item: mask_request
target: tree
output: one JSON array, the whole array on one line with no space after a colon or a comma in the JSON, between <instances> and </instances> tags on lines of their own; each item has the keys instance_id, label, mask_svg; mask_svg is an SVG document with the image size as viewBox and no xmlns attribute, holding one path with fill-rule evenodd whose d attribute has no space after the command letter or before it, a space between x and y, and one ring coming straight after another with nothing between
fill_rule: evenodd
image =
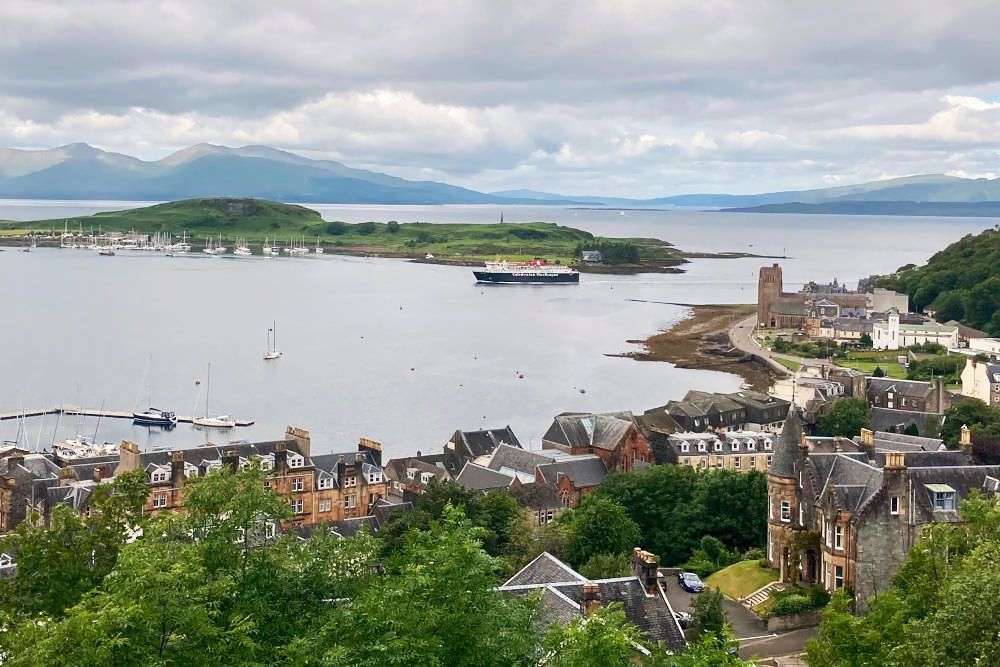
<instances>
[{"instance_id":1,"label":"tree","mask_svg":"<svg viewBox=\"0 0 1000 667\"><path fill-rule=\"evenodd\" d=\"M752 661L745 661L739 658L736 649L737 644L726 636L708 635L699 640L690 642L684 652L678 655L673 655L660 651L655 651L642 663L647 667L752 667L757 664Z\"/></svg>"},{"instance_id":2,"label":"tree","mask_svg":"<svg viewBox=\"0 0 1000 667\"><path fill-rule=\"evenodd\" d=\"M945 413L945 419L940 431L940 436L951 449L957 448L962 425L967 425L971 429L978 425L988 427L1000 421L997 411L978 399L965 397L953 402L950 408Z\"/></svg>"},{"instance_id":3,"label":"tree","mask_svg":"<svg viewBox=\"0 0 1000 667\"><path fill-rule=\"evenodd\" d=\"M881 377L885 377L885 372L880 366L876 366L872 373L873 377L879 378Z\"/></svg>"},{"instance_id":4,"label":"tree","mask_svg":"<svg viewBox=\"0 0 1000 667\"><path fill-rule=\"evenodd\" d=\"M819 425L820 433L825 436L835 436L852 437L857 435L862 428L870 427L870 418L868 402L862 398L845 398L836 402L828 414L820 418Z\"/></svg>"},{"instance_id":5,"label":"tree","mask_svg":"<svg viewBox=\"0 0 1000 667\"><path fill-rule=\"evenodd\" d=\"M369 235L373 234L376 230L376 224L373 222L362 222L364 223L359 223L356 227L358 233L362 235Z\"/></svg>"},{"instance_id":6,"label":"tree","mask_svg":"<svg viewBox=\"0 0 1000 667\"><path fill-rule=\"evenodd\" d=\"M565 626L554 626L546 637L543 645L544 655L541 664L551 667L589 667L597 665L604 667L629 667L636 654L636 646L641 646L641 634L635 626L628 622L618 603L614 603L576 620Z\"/></svg>"},{"instance_id":7,"label":"tree","mask_svg":"<svg viewBox=\"0 0 1000 667\"><path fill-rule=\"evenodd\" d=\"M332 221L326 225L326 233L335 236L340 236L346 234L348 230L348 226L346 223L339 221Z\"/></svg>"},{"instance_id":8,"label":"tree","mask_svg":"<svg viewBox=\"0 0 1000 667\"><path fill-rule=\"evenodd\" d=\"M915 423L909 423L904 430L904 434L912 436L920 436L919 429Z\"/></svg>"},{"instance_id":9,"label":"tree","mask_svg":"<svg viewBox=\"0 0 1000 667\"><path fill-rule=\"evenodd\" d=\"M957 292L946 292L937 301L935 309L935 317L939 322L958 321L965 319L965 305L962 296Z\"/></svg>"},{"instance_id":10,"label":"tree","mask_svg":"<svg viewBox=\"0 0 1000 667\"><path fill-rule=\"evenodd\" d=\"M620 577L627 576L631 573L628 558L625 554L594 554L579 570L581 575L590 580Z\"/></svg>"},{"instance_id":11,"label":"tree","mask_svg":"<svg viewBox=\"0 0 1000 667\"><path fill-rule=\"evenodd\" d=\"M568 551L571 563L576 567L582 566L593 556L599 554L612 555L630 553L640 542L640 528L628 515L622 506L612 500L591 495L585 496L580 506L570 514Z\"/></svg>"},{"instance_id":12,"label":"tree","mask_svg":"<svg viewBox=\"0 0 1000 667\"><path fill-rule=\"evenodd\" d=\"M391 220L386 223L386 231L390 234L396 234L400 231L400 226L398 222L394 220Z\"/></svg>"},{"instance_id":13,"label":"tree","mask_svg":"<svg viewBox=\"0 0 1000 667\"><path fill-rule=\"evenodd\" d=\"M871 349L873 346L873 341L870 334L866 333L862 333L859 339L859 346L863 349Z\"/></svg>"},{"instance_id":14,"label":"tree","mask_svg":"<svg viewBox=\"0 0 1000 667\"><path fill-rule=\"evenodd\" d=\"M725 635L728 625L723 605L723 596L716 588L707 587L696 596L692 604L692 636L696 639L709 635L713 635L721 637Z\"/></svg>"}]
</instances>

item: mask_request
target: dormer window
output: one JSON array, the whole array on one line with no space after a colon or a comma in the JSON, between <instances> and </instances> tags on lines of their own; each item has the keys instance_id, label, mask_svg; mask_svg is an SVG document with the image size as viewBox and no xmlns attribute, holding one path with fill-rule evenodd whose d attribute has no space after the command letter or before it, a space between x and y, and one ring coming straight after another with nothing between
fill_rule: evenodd
<instances>
[{"instance_id":1,"label":"dormer window","mask_svg":"<svg viewBox=\"0 0 1000 667\"><path fill-rule=\"evenodd\" d=\"M380 483L382 480L382 476L380 472L373 472L368 474L368 483L371 484Z\"/></svg>"},{"instance_id":2,"label":"dormer window","mask_svg":"<svg viewBox=\"0 0 1000 667\"><path fill-rule=\"evenodd\" d=\"M933 496L934 510L949 511L954 511L956 508L956 491L950 486L943 484L928 484L927 487Z\"/></svg>"},{"instance_id":3,"label":"dormer window","mask_svg":"<svg viewBox=\"0 0 1000 667\"><path fill-rule=\"evenodd\" d=\"M684 453L688 453L690 448L690 447L689 443L685 441L681 443L680 448L681 452Z\"/></svg>"},{"instance_id":4,"label":"dormer window","mask_svg":"<svg viewBox=\"0 0 1000 667\"><path fill-rule=\"evenodd\" d=\"M722 443L720 440L715 440L714 443L714 448L716 452L720 452L723 448Z\"/></svg>"},{"instance_id":5,"label":"dormer window","mask_svg":"<svg viewBox=\"0 0 1000 667\"><path fill-rule=\"evenodd\" d=\"M153 483L166 482L169 478L169 473L165 469L159 468L153 471L151 475L151 482Z\"/></svg>"},{"instance_id":6,"label":"dormer window","mask_svg":"<svg viewBox=\"0 0 1000 667\"><path fill-rule=\"evenodd\" d=\"M735 452L740 451L740 444L738 440L732 440L731 443L731 450Z\"/></svg>"},{"instance_id":7,"label":"dormer window","mask_svg":"<svg viewBox=\"0 0 1000 667\"><path fill-rule=\"evenodd\" d=\"M358 481L356 476L346 476L344 479L344 487L353 487L357 486L357 481Z\"/></svg>"},{"instance_id":8,"label":"dormer window","mask_svg":"<svg viewBox=\"0 0 1000 667\"><path fill-rule=\"evenodd\" d=\"M329 489L333 487L333 479L330 477L321 477L318 481L318 489Z\"/></svg>"},{"instance_id":9,"label":"dormer window","mask_svg":"<svg viewBox=\"0 0 1000 667\"><path fill-rule=\"evenodd\" d=\"M751 439L752 440L748 440L747 447L749 451L755 451L756 449L756 443L755 441Z\"/></svg>"},{"instance_id":10,"label":"dormer window","mask_svg":"<svg viewBox=\"0 0 1000 667\"><path fill-rule=\"evenodd\" d=\"M772 448L772 441L769 439L765 439L764 442L764 449L769 452Z\"/></svg>"},{"instance_id":11,"label":"dormer window","mask_svg":"<svg viewBox=\"0 0 1000 667\"><path fill-rule=\"evenodd\" d=\"M434 478L434 474L429 472L422 472L421 475L421 484L427 484Z\"/></svg>"},{"instance_id":12,"label":"dormer window","mask_svg":"<svg viewBox=\"0 0 1000 667\"><path fill-rule=\"evenodd\" d=\"M411 480L415 479L415 476L416 470L412 468L411 468L407 470L407 479Z\"/></svg>"},{"instance_id":13,"label":"dormer window","mask_svg":"<svg viewBox=\"0 0 1000 667\"><path fill-rule=\"evenodd\" d=\"M698 451L701 452L706 452L707 450L706 443L703 441L699 441L698 446Z\"/></svg>"},{"instance_id":14,"label":"dormer window","mask_svg":"<svg viewBox=\"0 0 1000 667\"><path fill-rule=\"evenodd\" d=\"M292 453L288 457L288 466L291 468L296 468L303 467L305 463L304 457L300 455Z\"/></svg>"}]
</instances>

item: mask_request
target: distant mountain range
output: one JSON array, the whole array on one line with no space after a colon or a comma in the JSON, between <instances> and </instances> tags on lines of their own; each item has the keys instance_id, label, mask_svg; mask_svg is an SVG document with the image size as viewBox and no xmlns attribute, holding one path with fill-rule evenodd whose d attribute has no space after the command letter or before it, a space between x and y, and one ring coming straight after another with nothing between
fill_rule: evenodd
<instances>
[{"instance_id":1,"label":"distant mountain range","mask_svg":"<svg viewBox=\"0 0 1000 667\"><path fill-rule=\"evenodd\" d=\"M203 144L193 146L156 161L145 161L126 155L104 151L85 144L72 144L52 149L33 151L0 148L0 197L47 199L103 199L149 201L166 201L202 197L253 197L286 202L402 204L499 204L538 203L534 200L498 196L434 181L412 181L376 172L352 168L336 161L308 159L288 152L263 146L227 147ZM576 202L562 201L553 203L571 204Z\"/></svg>"},{"instance_id":2,"label":"distant mountain range","mask_svg":"<svg viewBox=\"0 0 1000 667\"><path fill-rule=\"evenodd\" d=\"M145 161L123 154L107 152L85 144L72 144L48 150L0 149L0 197L47 199L99 199L165 201L201 197L254 197L286 202L377 204L523 204L633 208L689 207L777 212L823 212L904 214L952 215L951 208L965 215L992 215L994 207L967 204L1000 201L1000 179L968 179L943 175L920 175L848 186L744 195L713 193L685 194L647 199L561 194L522 189L486 193L434 181L413 181L377 172L353 168L336 161L316 160L264 146L226 147L200 143L157 161Z\"/></svg>"}]
</instances>

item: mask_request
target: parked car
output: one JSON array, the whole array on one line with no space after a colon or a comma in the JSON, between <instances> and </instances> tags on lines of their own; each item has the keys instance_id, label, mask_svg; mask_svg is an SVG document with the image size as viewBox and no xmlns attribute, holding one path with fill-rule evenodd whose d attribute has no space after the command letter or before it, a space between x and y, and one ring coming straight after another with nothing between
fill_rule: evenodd
<instances>
[{"instance_id":1,"label":"parked car","mask_svg":"<svg viewBox=\"0 0 1000 667\"><path fill-rule=\"evenodd\" d=\"M704 588L704 584L697 574L690 572L680 572L678 575L678 582L682 589L691 593L700 593Z\"/></svg>"},{"instance_id":2,"label":"parked car","mask_svg":"<svg viewBox=\"0 0 1000 667\"><path fill-rule=\"evenodd\" d=\"M693 618L691 614L685 611L674 611L674 616L677 621L679 625L682 629L687 629L690 625Z\"/></svg>"}]
</instances>

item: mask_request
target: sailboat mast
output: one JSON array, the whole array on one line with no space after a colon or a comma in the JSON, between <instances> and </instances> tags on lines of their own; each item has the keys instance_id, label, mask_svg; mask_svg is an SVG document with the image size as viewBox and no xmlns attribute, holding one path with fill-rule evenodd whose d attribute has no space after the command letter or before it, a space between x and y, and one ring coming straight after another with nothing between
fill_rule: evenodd
<instances>
[{"instance_id":1,"label":"sailboat mast","mask_svg":"<svg viewBox=\"0 0 1000 667\"><path fill-rule=\"evenodd\" d=\"M209 361L208 365L206 383L206 418L210 415L209 405L210 389L211 365Z\"/></svg>"}]
</instances>

